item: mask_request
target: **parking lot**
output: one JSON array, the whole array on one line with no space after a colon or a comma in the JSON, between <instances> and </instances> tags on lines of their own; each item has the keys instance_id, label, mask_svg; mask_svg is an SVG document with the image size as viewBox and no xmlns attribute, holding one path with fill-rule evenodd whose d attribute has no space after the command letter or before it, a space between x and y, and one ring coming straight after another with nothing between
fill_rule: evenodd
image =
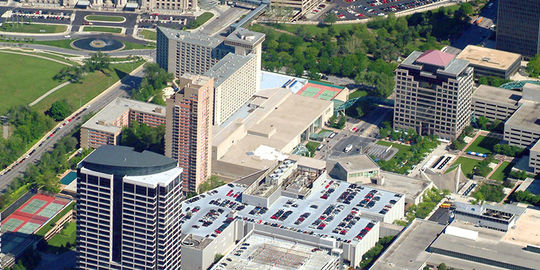
<instances>
[{"instance_id":1,"label":"parking lot","mask_svg":"<svg viewBox=\"0 0 540 270\"><path fill-rule=\"evenodd\" d=\"M444 0L355 0L347 0L343 1L336 1L332 2L336 5L330 12L334 12L337 16L338 20L353 20L376 16L383 16L390 12L397 12L443 1Z\"/></svg>"},{"instance_id":2,"label":"parking lot","mask_svg":"<svg viewBox=\"0 0 540 270\"><path fill-rule=\"evenodd\" d=\"M361 217L362 213L369 213L369 216L382 220L388 211L398 203L402 203L402 195L386 191L374 189L337 180L327 179L314 187L310 195L302 200L282 196L268 208L248 205L241 202L242 193L245 188L239 185L229 184L185 201L182 205L181 225L183 233L191 233L205 237L213 238L220 234L231 224L234 219L227 216L229 212L236 211L237 217L244 220L281 228L312 235L332 237L339 241L349 242L355 240L360 241L377 222Z\"/></svg>"},{"instance_id":3,"label":"parking lot","mask_svg":"<svg viewBox=\"0 0 540 270\"><path fill-rule=\"evenodd\" d=\"M142 14L139 19L138 26L140 28L155 28L158 26L162 26L175 29L181 29L191 21L194 17L186 16L180 16L160 15L155 13L153 14Z\"/></svg>"},{"instance_id":4,"label":"parking lot","mask_svg":"<svg viewBox=\"0 0 540 270\"><path fill-rule=\"evenodd\" d=\"M41 23L69 24L71 21L72 11L64 10L53 10L31 9L27 9L17 8L12 10L12 14L10 20L15 21Z\"/></svg>"},{"instance_id":5,"label":"parking lot","mask_svg":"<svg viewBox=\"0 0 540 270\"><path fill-rule=\"evenodd\" d=\"M369 156L373 156L377 159L381 159L388 160L394 156L398 151L397 149L393 148L390 149L386 146L376 144L377 139L371 138L358 136L354 135L350 135L338 141L330 151L328 157L331 159L340 158L362 154L365 154ZM345 151L348 145L352 145L352 147L349 151Z\"/></svg>"}]
</instances>

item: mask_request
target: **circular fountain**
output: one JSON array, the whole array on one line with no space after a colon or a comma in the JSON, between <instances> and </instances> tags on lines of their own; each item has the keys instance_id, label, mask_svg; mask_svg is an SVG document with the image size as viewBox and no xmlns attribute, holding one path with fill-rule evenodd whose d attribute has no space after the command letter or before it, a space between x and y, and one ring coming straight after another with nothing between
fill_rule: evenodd
<instances>
[{"instance_id":1,"label":"circular fountain","mask_svg":"<svg viewBox=\"0 0 540 270\"><path fill-rule=\"evenodd\" d=\"M73 41L70 45L74 48L90 51L101 51L105 52L110 51L115 51L123 49L125 45L120 41L111 38L99 37L91 37L87 38L84 38Z\"/></svg>"}]
</instances>

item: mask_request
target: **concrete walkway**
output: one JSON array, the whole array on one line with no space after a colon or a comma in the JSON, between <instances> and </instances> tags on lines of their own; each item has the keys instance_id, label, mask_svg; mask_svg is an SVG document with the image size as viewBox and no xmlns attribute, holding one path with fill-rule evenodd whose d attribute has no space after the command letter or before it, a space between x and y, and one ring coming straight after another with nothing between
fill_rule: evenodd
<instances>
[{"instance_id":1,"label":"concrete walkway","mask_svg":"<svg viewBox=\"0 0 540 270\"><path fill-rule=\"evenodd\" d=\"M32 106L36 104L49 95L53 93L57 90L69 84L70 84L69 80L68 82L65 82L55 87L48 91L44 94L35 100L31 103L30 102L29 106Z\"/></svg>"}]
</instances>

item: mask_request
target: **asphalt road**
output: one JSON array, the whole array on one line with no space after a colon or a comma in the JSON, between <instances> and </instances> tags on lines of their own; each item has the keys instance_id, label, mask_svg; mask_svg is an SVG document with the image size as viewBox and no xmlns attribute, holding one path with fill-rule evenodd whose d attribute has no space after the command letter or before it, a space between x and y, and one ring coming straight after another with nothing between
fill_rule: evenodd
<instances>
[{"instance_id":1,"label":"asphalt road","mask_svg":"<svg viewBox=\"0 0 540 270\"><path fill-rule=\"evenodd\" d=\"M20 163L14 166L11 170L0 177L0 190L4 190L13 180L16 176L21 176L28 166L29 164L36 163L41 158L42 154L52 149L55 143L64 136L72 132L77 125L82 123L83 116L93 112L97 112L103 108L106 105L118 97L126 97L130 95L130 90L139 84L143 75L143 69L131 75L126 76L122 81L122 84L111 90L94 102L88 105L86 110L82 113L80 118L74 120L69 122L50 137L48 133L32 148L28 151L34 150L31 155Z\"/></svg>"},{"instance_id":2,"label":"asphalt road","mask_svg":"<svg viewBox=\"0 0 540 270\"><path fill-rule=\"evenodd\" d=\"M85 17L89 15L119 16L124 17L126 20L123 22L98 22L92 21L92 26L103 26L118 27L122 27L126 28L126 35L132 35L135 26L137 22L137 14L133 13L104 12L98 12L87 10L89 11L83 10L76 10L75 13L75 18L72 23L73 27L71 32L75 32L79 30L80 26L82 26L85 21L86 23Z\"/></svg>"},{"instance_id":3,"label":"asphalt road","mask_svg":"<svg viewBox=\"0 0 540 270\"><path fill-rule=\"evenodd\" d=\"M480 15L485 19L478 25L472 23L466 31L460 36L455 40L451 41L451 46L461 49L463 49L468 45L483 45L488 38L492 35L494 31L489 28L492 24L496 24L497 8L497 0L493 0L489 3L495 3L490 7L485 6Z\"/></svg>"},{"instance_id":4,"label":"asphalt road","mask_svg":"<svg viewBox=\"0 0 540 270\"><path fill-rule=\"evenodd\" d=\"M208 35L215 35L220 33L224 30L230 25L239 19L243 15L249 13L248 9L238 7L229 8L224 11L216 10L220 14L214 16L218 16L207 24L197 29L197 31Z\"/></svg>"}]
</instances>

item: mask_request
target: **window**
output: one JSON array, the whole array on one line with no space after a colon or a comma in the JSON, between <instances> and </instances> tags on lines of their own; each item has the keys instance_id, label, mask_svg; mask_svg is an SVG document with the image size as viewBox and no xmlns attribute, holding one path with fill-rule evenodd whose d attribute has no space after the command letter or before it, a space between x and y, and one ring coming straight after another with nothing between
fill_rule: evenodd
<instances>
[{"instance_id":1,"label":"window","mask_svg":"<svg viewBox=\"0 0 540 270\"><path fill-rule=\"evenodd\" d=\"M133 184L125 183L124 184L124 190L125 192L129 192L133 193L134 191L134 186Z\"/></svg>"}]
</instances>

